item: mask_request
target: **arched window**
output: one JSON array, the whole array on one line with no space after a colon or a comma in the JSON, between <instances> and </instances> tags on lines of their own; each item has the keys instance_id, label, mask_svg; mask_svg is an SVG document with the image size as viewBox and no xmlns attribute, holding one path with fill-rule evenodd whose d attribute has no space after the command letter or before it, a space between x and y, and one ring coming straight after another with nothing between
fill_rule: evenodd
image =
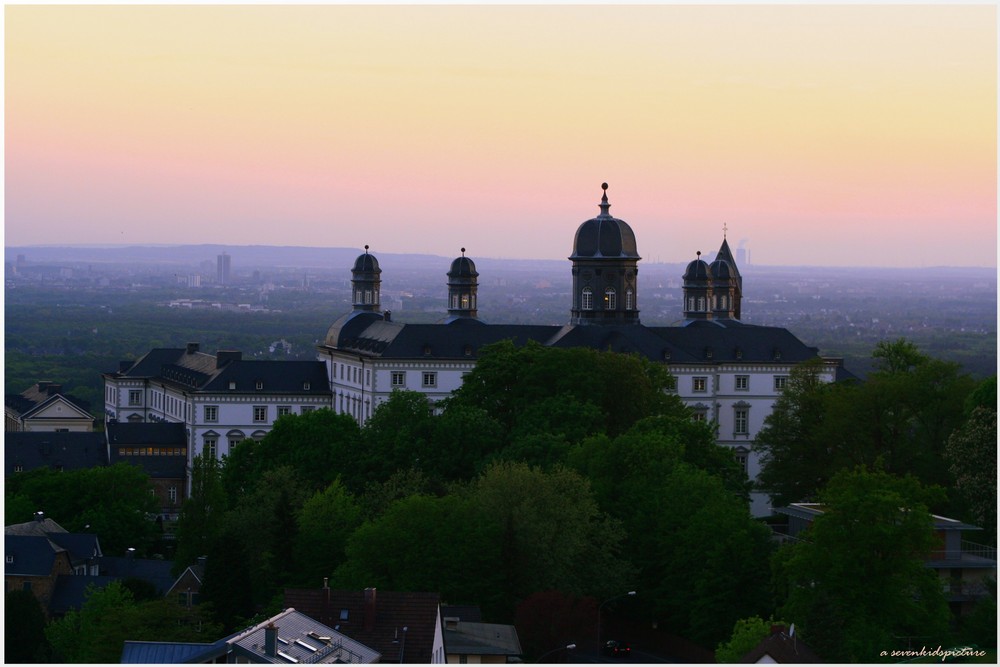
<instances>
[{"instance_id":1,"label":"arched window","mask_svg":"<svg viewBox=\"0 0 1000 667\"><path fill-rule=\"evenodd\" d=\"M466 293L461 294L461 309L470 309L470 295Z\"/></svg>"},{"instance_id":2,"label":"arched window","mask_svg":"<svg viewBox=\"0 0 1000 667\"><path fill-rule=\"evenodd\" d=\"M627 288L625 294L625 310L632 310L634 306L633 303L633 291L631 288Z\"/></svg>"},{"instance_id":3,"label":"arched window","mask_svg":"<svg viewBox=\"0 0 1000 667\"><path fill-rule=\"evenodd\" d=\"M365 290L365 295L364 293L365 300L365 304L372 304L373 302L373 295L371 290Z\"/></svg>"},{"instance_id":4,"label":"arched window","mask_svg":"<svg viewBox=\"0 0 1000 667\"><path fill-rule=\"evenodd\" d=\"M458 294L453 293L451 297L451 308L456 310L459 306L459 298Z\"/></svg>"},{"instance_id":5,"label":"arched window","mask_svg":"<svg viewBox=\"0 0 1000 667\"><path fill-rule=\"evenodd\" d=\"M705 311L705 298L703 297L698 297L697 302L697 311L701 312Z\"/></svg>"},{"instance_id":6,"label":"arched window","mask_svg":"<svg viewBox=\"0 0 1000 667\"><path fill-rule=\"evenodd\" d=\"M695 306L695 301L694 297L688 297L687 302L688 303L687 310L689 311L693 311Z\"/></svg>"},{"instance_id":7,"label":"arched window","mask_svg":"<svg viewBox=\"0 0 1000 667\"><path fill-rule=\"evenodd\" d=\"M605 289L604 298L604 302L605 310L616 310L616 293L613 287L609 287Z\"/></svg>"},{"instance_id":8,"label":"arched window","mask_svg":"<svg viewBox=\"0 0 1000 667\"><path fill-rule=\"evenodd\" d=\"M593 310L593 293L590 287L585 287L582 292L582 305L581 303L582 310Z\"/></svg>"}]
</instances>

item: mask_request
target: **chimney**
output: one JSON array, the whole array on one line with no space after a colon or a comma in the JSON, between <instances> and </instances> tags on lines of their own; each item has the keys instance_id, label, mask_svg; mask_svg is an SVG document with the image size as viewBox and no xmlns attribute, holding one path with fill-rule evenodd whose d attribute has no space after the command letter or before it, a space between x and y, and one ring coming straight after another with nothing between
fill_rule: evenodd
<instances>
[{"instance_id":1,"label":"chimney","mask_svg":"<svg viewBox=\"0 0 1000 667\"><path fill-rule=\"evenodd\" d=\"M265 628L265 643L264 641L265 654L270 657L276 657L277 653L277 633L278 629L272 621Z\"/></svg>"},{"instance_id":2,"label":"chimney","mask_svg":"<svg viewBox=\"0 0 1000 667\"><path fill-rule=\"evenodd\" d=\"M200 343L196 342L188 342L186 346L186 354L193 354L199 351Z\"/></svg>"},{"instance_id":3,"label":"chimney","mask_svg":"<svg viewBox=\"0 0 1000 667\"><path fill-rule=\"evenodd\" d=\"M34 515L34 517L35 521L39 522L43 522L45 517L43 511L36 511Z\"/></svg>"},{"instance_id":4,"label":"chimney","mask_svg":"<svg viewBox=\"0 0 1000 667\"><path fill-rule=\"evenodd\" d=\"M47 390L47 395L52 396L57 394L62 390L62 385L53 383L48 385Z\"/></svg>"},{"instance_id":5,"label":"chimney","mask_svg":"<svg viewBox=\"0 0 1000 667\"><path fill-rule=\"evenodd\" d=\"M387 310L383 312L383 317L384 321L388 322L391 321L391 311Z\"/></svg>"},{"instance_id":6,"label":"chimney","mask_svg":"<svg viewBox=\"0 0 1000 667\"><path fill-rule=\"evenodd\" d=\"M366 632L370 632L374 630L376 617L376 588L366 588L364 591L364 612L363 627Z\"/></svg>"},{"instance_id":7,"label":"chimney","mask_svg":"<svg viewBox=\"0 0 1000 667\"><path fill-rule=\"evenodd\" d=\"M216 356L216 368L221 368L233 361L240 361L242 358L242 351L226 350L218 350Z\"/></svg>"}]
</instances>

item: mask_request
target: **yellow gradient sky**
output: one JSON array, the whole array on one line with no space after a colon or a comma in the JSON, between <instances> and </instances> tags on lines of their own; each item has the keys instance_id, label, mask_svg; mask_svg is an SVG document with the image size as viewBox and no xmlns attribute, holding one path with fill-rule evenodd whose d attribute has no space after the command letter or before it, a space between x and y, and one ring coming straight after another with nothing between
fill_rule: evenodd
<instances>
[{"instance_id":1,"label":"yellow gradient sky","mask_svg":"<svg viewBox=\"0 0 1000 667\"><path fill-rule=\"evenodd\" d=\"M61 243L213 243L370 247L377 252L419 252L454 257L464 245L472 257L566 258L578 223L597 214L601 181L608 181L612 214L630 222L645 260L681 262L718 247L726 224L731 244L744 243L756 264L927 266L953 265L997 266L997 9L984 5L337 6L9 5L5 8L5 245Z\"/></svg>"}]
</instances>

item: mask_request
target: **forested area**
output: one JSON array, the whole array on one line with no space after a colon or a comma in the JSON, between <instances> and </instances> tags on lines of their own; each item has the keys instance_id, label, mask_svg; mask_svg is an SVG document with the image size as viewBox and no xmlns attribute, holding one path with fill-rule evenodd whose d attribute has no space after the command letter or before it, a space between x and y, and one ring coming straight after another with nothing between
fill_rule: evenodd
<instances>
[{"instance_id":1,"label":"forested area","mask_svg":"<svg viewBox=\"0 0 1000 667\"><path fill-rule=\"evenodd\" d=\"M636 625L653 626L729 656L778 618L797 624L799 636L829 661L879 661L877 653L919 633L927 645L966 641L995 647L995 593L960 623L954 623L935 574L921 563L932 539L929 511L992 527L996 520L996 378L977 384L951 364L930 359L904 340L874 350L879 370L864 384L821 386L808 365L797 371L756 445L764 454L766 487L782 502L817 500L828 508L802 543L778 546L767 523L750 517L746 501L751 485L727 449L716 445L713 425L694 421L669 387L666 370L641 358L605 352L502 343L489 348L457 392L434 412L418 393L396 392L362 428L349 417L326 410L282 417L263 441L243 441L223 462L195 458L192 496L185 502L177 529L175 571L207 555L201 614L213 630L230 631L280 610L284 587L330 587L439 591L446 602L478 604L491 622L516 623L527 660L565 642L593 642L597 604L628 590L638 591L616 610ZM134 640L165 638L153 608L118 590L94 595L82 611L47 627L48 649L57 660L87 661L107 656L66 645L64 637L82 627L118 642L125 624ZM57 491L54 475L26 475L7 488L8 524L43 501L65 513L67 528L87 524L117 546L119 526L101 523L103 504L66 486ZM148 555L159 546L154 535L136 528L130 544ZM143 506L137 496L107 510L124 515Z\"/></svg>"}]
</instances>

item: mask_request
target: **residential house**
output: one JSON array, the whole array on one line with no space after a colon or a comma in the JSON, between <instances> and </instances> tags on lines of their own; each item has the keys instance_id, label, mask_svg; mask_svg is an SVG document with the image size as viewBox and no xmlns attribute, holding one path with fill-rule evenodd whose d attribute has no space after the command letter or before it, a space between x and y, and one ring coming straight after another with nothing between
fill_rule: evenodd
<instances>
[{"instance_id":1,"label":"residential house","mask_svg":"<svg viewBox=\"0 0 1000 667\"><path fill-rule=\"evenodd\" d=\"M997 571L996 548L983 545L963 539L963 532L982 530L976 526L938 515L931 515L935 534L936 546L927 556L925 564L937 572L950 607L957 617L970 611L975 602L989 594L988 580L996 581ZM817 503L794 503L786 507L773 509L776 513L788 516L787 536L796 538L811 525L815 518L823 514L823 506Z\"/></svg>"},{"instance_id":2,"label":"residential house","mask_svg":"<svg viewBox=\"0 0 1000 667\"><path fill-rule=\"evenodd\" d=\"M63 578L99 574L98 560L102 554L97 536L92 534L70 533L56 523L39 512L33 521L5 526L5 590L31 590L47 615L52 615L52 599L58 599L57 590L59 583Z\"/></svg>"},{"instance_id":3,"label":"residential house","mask_svg":"<svg viewBox=\"0 0 1000 667\"><path fill-rule=\"evenodd\" d=\"M317 664L351 663L366 664L379 662L381 657L378 652L292 608L288 608L275 616L244 630L210 644L125 641L121 662L127 664L229 663L290 664L302 663Z\"/></svg>"},{"instance_id":4,"label":"residential house","mask_svg":"<svg viewBox=\"0 0 1000 667\"><path fill-rule=\"evenodd\" d=\"M94 417L89 413L86 405L77 398L62 394L62 385L47 381L41 381L19 394L5 394L5 432L30 431L65 432L94 431Z\"/></svg>"},{"instance_id":5,"label":"residential house","mask_svg":"<svg viewBox=\"0 0 1000 667\"><path fill-rule=\"evenodd\" d=\"M447 664L505 664L511 662L520 662L521 648L515 627L511 625L478 622L465 620L457 616L446 615L442 617L444 650Z\"/></svg>"},{"instance_id":6,"label":"residential house","mask_svg":"<svg viewBox=\"0 0 1000 667\"><path fill-rule=\"evenodd\" d=\"M384 591L370 588L362 590L334 590L325 586L320 589L285 589L284 603L331 627L335 630L377 651L383 662L404 663L444 663L445 656L439 608L441 596L437 593Z\"/></svg>"},{"instance_id":7,"label":"residential house","mask_svg":"<svg viewBox=\"0 0 1000 667\"><path fill-rule=\"evenodd\" d=\"M166 599L176 599L181 606L191 607L200 603L200 590L204 580L206 557L202 556L198 558L196 562L186 568L165 593Z\"/></svg>"}]
</instances>

